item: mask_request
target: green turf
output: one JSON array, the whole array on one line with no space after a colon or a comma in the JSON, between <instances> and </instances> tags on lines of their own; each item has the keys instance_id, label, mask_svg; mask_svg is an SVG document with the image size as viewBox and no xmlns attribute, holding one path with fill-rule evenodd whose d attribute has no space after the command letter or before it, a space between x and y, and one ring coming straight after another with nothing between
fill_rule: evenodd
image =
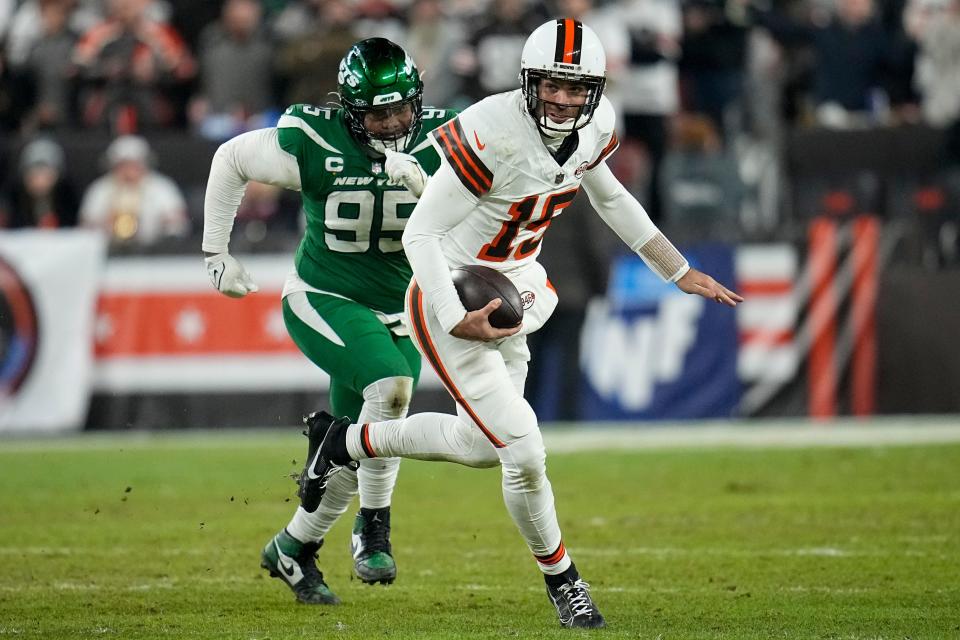
<instances>
[{"instance_id":1,"label":"green turf","mask_svg":"<svg viewBox=\"0 0 960 640\"><path fill-rule=\"evenodd\" d=\"M367 586L350 579L349 517L337 525L321 554L321 566L344 605L337 607L298 606L285 586L258 569L260 547L288 520L297 502L288 474L300 469L303 438L224 434L221 438L100 439L90 446L0 444L0 638L477 638L580 637L584 633L560 630L536 568L501 503L498 470L470 470L445 463L404 462L394 505L394 544L401 575L393 587ZM565 540L611 626L597 636L640 638L960 638L960 445L928 447L784 450L668 450L551 456L548 462Z\"/></svg>"}]
</instances>

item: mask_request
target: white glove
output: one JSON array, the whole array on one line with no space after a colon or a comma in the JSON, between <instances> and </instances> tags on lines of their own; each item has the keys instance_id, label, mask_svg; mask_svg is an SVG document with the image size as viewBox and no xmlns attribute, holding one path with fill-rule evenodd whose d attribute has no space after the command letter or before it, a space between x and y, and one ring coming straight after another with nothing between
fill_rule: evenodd
<instances>
[{"instance_id":1,"label":"white glove","mask_svg":"<svg viewBox=\"0 0 960 640\"><path fill-rule=\"evenodd\" d=\"M239 261L228 253L224 252L205 258L208 274L214 287L223 294L230 297L239 298L259 290L249 274Z\"/></svg>"},{"instance_id":2,"label":"white glove","mask_svg":"<svg viewBox=\"0 0 960 640\"><path fill-rule=\"evenodd\" d=\"M389 178L388 184L396 186L403 186L419 198L425 188L427 176L414 156L385 149L386 159L384 167Z\"/></svg>"}]
</instances>

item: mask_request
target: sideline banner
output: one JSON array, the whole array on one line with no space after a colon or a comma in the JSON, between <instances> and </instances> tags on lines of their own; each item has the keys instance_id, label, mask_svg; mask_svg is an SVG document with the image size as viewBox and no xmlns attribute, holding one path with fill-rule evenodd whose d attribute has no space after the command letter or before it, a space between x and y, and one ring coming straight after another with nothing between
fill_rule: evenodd
<instances>
[{"instance_id":1,"label":"sideline banner","mask_svg":"<svg viewBox=\"0 0 960 640\"><path fill-rule=\"evenodd\" d=\"M93 376L92 333L95 303L105 256L105 243L98 232L80 230L0 231L0 432L54 432L80 428L86 416Z\"/></svg>"},{"instance_id":2,"label":"sideline banner","mask_svg":"<svg viewBox=\"0 0 960 640\"><path fill-rule=\"evenodd\" d=\"M328 378L300 353L287 335L282 316L280 298L284 280L293 267L292 255L243 256L242 261L261 290L238 300L224 296L211 287L202 258L198 256L126 257L110 259L102 285L95 326L96 388L100 392L127 393L291 391L327 388Z\"/></svg>"},{"instance_id":3,"label":"sideline banner","mask_svg":"<svg viewBox=\"0 0 960 640\"><path fill-rule=\"evenodd\" d=\"M750 413L744 402L769 385L777 385L798 375L798 362L796 342L797 303L794 288L797 266L796 251L789 245L741 246L701 245L684 251L691 264L745 295L746 301L734 309L712 303L701 297L684 294L672 284L665 284L634 255L615 262L606 298L592 302L583 328L581 369L583 374L582 418L589 420L680 420L728 417Z\"/></svg>"},{"instance_id":4,"label":"sideline banner","mask_svg":"<svg viewBox=\"0 0 960 640\"><path fill-rule=\"evenodd\" d=\"M294 266L292 253L240 257L261 290L240 299L226 297L212 288L201 256L189 256L112 258L108 263L102 286L95 327L96 391L119 394L207 393L319 391L328 389L329 377L310 362L296 347L286 332L281 309L281 293L285 279ZM420 386L439 386L439 382L426 366Z\"/></svg>"}]
</instances>

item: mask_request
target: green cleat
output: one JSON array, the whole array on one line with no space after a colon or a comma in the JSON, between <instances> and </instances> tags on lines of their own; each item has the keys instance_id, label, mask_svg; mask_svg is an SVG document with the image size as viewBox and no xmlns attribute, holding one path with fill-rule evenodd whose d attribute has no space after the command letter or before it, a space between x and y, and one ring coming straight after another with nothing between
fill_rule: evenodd
<instances>
[{"instance_id":1,"label":"green cleat","mask_svg":"<svg viewBox=\"0 0 960 640\"><path fill-rule=\"evenodd\" d=\"M291 588L299 602L307 604L340 604L340 599L330 590L316 564L317 552L324 542L302 543L293 537L284 529L269 541L261 553L261 566L269 572L271 577L282 578Z\"/></svg>"},{"instance_id":2,"label":"green cleat","mask_svg":"<svg viewBox=\"0 0 960 640\"><path fill-rule=\"evenodd\" d=\"M390 541L390 507L379 509L361 509L356 518L351 538L351 549L354 559L355 572L362 582L372 585L376 583L391 584L396 579L397 567L391 553L392 549Z\"/></svg>"}]
</instances>

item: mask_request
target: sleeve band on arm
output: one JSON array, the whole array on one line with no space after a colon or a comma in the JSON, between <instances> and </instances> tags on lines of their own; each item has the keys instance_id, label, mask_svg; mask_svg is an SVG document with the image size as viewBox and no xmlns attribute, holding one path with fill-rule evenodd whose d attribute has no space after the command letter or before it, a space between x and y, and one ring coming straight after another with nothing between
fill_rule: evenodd
<instances>
[{"instance_id":1,"label":"sleeve band on arm","mask_svg":"<svg viewBox=\"0 0 960 640\"><path fill-rule=\"evenodd\" d=\"M686 272L687 262L682 255L666 237L663 233L658 231L654 236L639 248L638 253L648 266L656 272L660 277L669 282L674 282Z\"/></svg>"}]
</instances>

